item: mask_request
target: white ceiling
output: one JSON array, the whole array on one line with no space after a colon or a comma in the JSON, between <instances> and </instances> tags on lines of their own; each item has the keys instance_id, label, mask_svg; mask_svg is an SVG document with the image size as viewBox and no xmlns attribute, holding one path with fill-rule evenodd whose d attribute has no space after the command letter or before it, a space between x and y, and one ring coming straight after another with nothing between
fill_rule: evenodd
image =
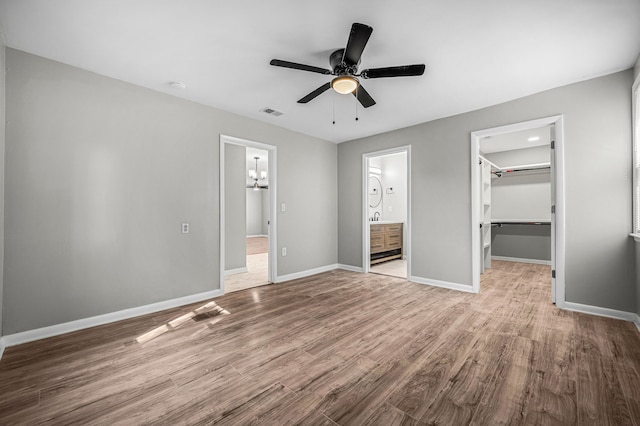
<instances>
[{"instance_id":1,"label":"white ceiling","mask_svg":"<svg viewBox=\"0 0 640 426\"><path fill-rule=\"evenodd\" d=\"M404 0L325 0L319 3L294 0L249 1L167 0L0 0L0 20L7 46L160 91L335 142L354 139L484 107L537 92L633 67L640 50L640 0L488 0L426 1ZM328 57L331 51L345 46L352 22L370 24L374 30L363 55L360 69L419 63L427 64L424 76L369 80L363 84L378 104L366 110L359 108L359 121L354 121L356 104L353 96L328 91L306 105L295 101L328 81L330 76L269 66L270 59L275 58L329 68ZM260 112L266 106L285 113L278 118ZM172 80L186 84L184 91L168 86ZM336 125L332 124L334 102Z\"/></svg>"}]
</instances>

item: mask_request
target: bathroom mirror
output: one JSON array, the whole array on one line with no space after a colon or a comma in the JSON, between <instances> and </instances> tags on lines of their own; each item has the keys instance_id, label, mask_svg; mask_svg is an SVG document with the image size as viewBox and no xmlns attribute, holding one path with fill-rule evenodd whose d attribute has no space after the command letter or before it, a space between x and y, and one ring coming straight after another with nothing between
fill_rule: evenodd
<instances>
[{"instance_id":1,"label":"bathroom mirror","mask_svg":"<svg viewBox=\"0 0 640 426\"><path fill-rule=\"evenodd\" d=\"M381 181L375 176L369 176L368 188L369 206L372 208L379 206L382 200L382 188Z\"/></svg>"}]
</instances>

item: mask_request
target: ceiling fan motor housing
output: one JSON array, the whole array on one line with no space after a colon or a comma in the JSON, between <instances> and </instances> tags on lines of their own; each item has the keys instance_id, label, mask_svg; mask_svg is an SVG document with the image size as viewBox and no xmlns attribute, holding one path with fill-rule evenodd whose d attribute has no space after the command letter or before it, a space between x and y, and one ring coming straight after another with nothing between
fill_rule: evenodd
<instances>
[{"instance_id":1,"label":"ceiling fan motor housing","mask_svg":"<svg viewBox=\"0 0 640 426\"><path fill-rule=\"evenodd\" d=\"M345 49L339 49L333 52L332 52L329 59L330 65L333 71L333 75L341 76L344 75L355 75L360 61L356 64L352 65L349 65L343 62L343 58Z\"/></svg>"}]
</instances>

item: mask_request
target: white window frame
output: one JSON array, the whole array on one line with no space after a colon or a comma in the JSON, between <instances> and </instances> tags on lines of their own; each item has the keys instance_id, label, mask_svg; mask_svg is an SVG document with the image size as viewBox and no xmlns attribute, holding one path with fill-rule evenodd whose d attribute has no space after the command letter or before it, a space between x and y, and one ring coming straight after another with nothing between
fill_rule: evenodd
<instances>
[{"instance_id":1,"label":"white window frame","mask_svg":"<svg viewBox=\"0 0 640 426\"><path fill-rule=\"evenodd\" d=\"M632 87L632 106L633 160L632 168L633 172L633 220L632 235L638 240L640 236L640 151L640 77L639 72Z\"/></svg>"}]
</instances>

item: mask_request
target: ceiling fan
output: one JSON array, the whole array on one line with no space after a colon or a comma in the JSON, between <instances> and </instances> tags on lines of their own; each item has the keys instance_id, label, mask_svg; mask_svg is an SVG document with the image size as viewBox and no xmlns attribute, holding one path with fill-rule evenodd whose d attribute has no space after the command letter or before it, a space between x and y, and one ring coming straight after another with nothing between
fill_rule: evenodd
<instances>
[{"instance_id":1,"label":"ceiling fan","mask_svg":"<svg viewBox=\"0 0 640 426\"><path fill-rule=\"evenodd\" d=\"M357 72L362 53L374 28L360 23L353 23L346 47L332 52L329 58L331 70L309 65L302 64L276 59L270 60L270 65L335 76L331 81L326 83L296 102L301 103L307 103L326 91L330 88L341 94L347 94L352 93L365 108L370 107L377 104L360 83L358 77L365 79L410 76L421 76L425 70L425 64L419 64L367 69Z\"/></svg>"}]
</instances>

